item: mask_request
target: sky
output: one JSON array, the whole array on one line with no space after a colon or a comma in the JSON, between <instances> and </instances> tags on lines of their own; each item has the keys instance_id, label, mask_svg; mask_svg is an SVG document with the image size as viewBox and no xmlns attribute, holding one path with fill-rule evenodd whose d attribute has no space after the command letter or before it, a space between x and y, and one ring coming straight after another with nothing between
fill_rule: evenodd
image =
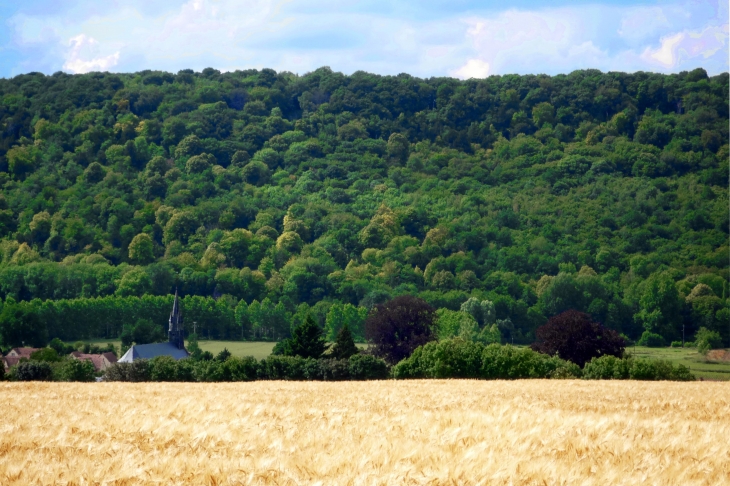
<instances>
[{"instance_id":1,"label":"sky","mask_svg":"<svg viewBox=\"0 0 730 486\"><path fill-rule=\"evenodd\" d=\"M223 71L266 68L304 74L324 65L348 75L358 70L381 74L407 73L418 77L449 76L465 79L507 74L559 74L588 68L606 71L674 73L704 67L711 76L729 70L728 0L655 1L643 3L619 0L608 2L572 0L543 1L401 0L125 0L0 0L0 78L36 71L48 74L56 72L83 73L92 71L131 72L149 69L173 72L189 68L198 71L209 66Z\"/></svg>"}]
</instances>

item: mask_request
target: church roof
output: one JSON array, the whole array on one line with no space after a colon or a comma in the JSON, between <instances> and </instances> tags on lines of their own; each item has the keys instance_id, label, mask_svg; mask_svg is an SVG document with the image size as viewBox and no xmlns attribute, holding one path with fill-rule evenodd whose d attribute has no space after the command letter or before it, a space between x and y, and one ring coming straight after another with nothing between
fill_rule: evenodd
<instances>
[{"instance_id":1,"label":"church roof","mask_svg":"<svg viewBox=\"0 0 730 486\"><path fill-rule=\"evenodd\" d=\"M188 357L189 353L184 349L179 349L173 344L169 342L162 342L164 343L159 343L139 345L133 345L117 362L131 362L140 359L151 359L158 356L170 356L174 359L177 360Z\"/></svg>"}]
</instances>

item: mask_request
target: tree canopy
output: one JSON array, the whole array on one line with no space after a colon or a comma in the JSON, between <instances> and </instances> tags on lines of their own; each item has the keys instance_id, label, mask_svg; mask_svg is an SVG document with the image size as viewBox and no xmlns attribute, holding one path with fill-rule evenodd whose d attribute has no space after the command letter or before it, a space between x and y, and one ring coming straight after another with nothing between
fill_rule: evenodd
<instances>
[{"instance_id":1,"label":"tree canopy","mask_svg":"<svg viewBox=\"0 0 730 486\"><path fill-rule=\"evenodd\" d=\"M414 295L438 309L469 312L481 328L496 325L505 342L532 342L537 328L564 310L575 309L636 340L645 330L672 339L705 326L730 344L728 293L728 73L710 77L702 69L670 75L582 70L563 75L509 75L467 80L374 75L360 71L348 76L322 68L302 76L270 70L97 73L78 75L29 73L0 81L0 298L13 309L26 304L45 317L67 307L103 309L106 316L109 299L126 308L128 299L168 295L177 288L209 337L282 340L309 312L332 340L346 321L356 339L363 338L365 313L399 295ZM76 322L63 323L68 337L100 337L111 332L78 312ZM2 342L33 341L15 334L13 323L32 318L7 311ZM61 324L42 320L52 334ZM133 319L157 317L153 314L133 314Z\"/></svg>"}]
</instances>

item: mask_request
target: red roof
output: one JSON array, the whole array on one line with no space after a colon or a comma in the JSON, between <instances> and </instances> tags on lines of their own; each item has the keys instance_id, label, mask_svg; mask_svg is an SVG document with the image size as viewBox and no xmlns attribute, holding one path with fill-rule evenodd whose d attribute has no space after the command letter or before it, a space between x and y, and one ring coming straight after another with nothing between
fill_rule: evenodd
<instances>
[{"instance_id":1,"label":"red roof","mask_svg":"<svg viewBox=\"0 0 730 486\"><path fill-rule=\"evenodd\" d=\"M96 370L99 371L103 370L111 364L116 363L117 359L113 353L109 352L104 353L100 354L85 354L78 351L75 351L69 354L75 358L81 360L86 360L91 362Z\"/></svg>"},{"instance_id":2,"label":"red roof","mask_svg":"<svg viewBox=\"0 0 730 486\"><path fill-rule=\"evenodd\" d=\"M29 358L32 353L39 350L41 348L23 347L16 348L12 348L8 354L8 356L15 356Z\"/></svg>"}]
</instances>

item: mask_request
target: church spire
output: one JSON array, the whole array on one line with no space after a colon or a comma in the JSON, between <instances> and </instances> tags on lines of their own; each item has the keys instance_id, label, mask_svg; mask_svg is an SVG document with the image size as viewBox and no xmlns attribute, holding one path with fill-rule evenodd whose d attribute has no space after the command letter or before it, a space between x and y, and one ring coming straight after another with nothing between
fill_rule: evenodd
<instances>
[{"instance_id":1,"label":"church spire","mask_svg":"<svg viewBox=\"0 0 730 486\"><path fill-rule=\"evenodd\" d=\"M169 342L174 345L179 349L184 349L184 341L182 319L177 289L176 288L173 306L170 316L168 334Z\"/></svg>"}]
</instances>

